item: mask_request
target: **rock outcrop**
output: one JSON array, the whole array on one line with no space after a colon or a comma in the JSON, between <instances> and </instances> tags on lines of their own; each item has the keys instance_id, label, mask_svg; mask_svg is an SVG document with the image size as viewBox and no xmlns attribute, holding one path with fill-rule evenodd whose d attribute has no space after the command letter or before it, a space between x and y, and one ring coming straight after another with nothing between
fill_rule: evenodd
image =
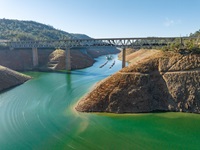
<instances>
[{"instance_id":1,"label":"rock outcrop","mask_svg":"<svg viewBox=\"0 0 200 150\"><path fill-rule=\"evenodd\" d=\"M0 67L0 92L7 89L21 84L27 81L28 80L32 78L28 76L17 72L5 67L1 66Z\"/></svg>"},{"instance_id":2,"label":"rock outcrop","mask_svg":"<svg viewBox=\"0 0 200 150\"><path fill-rule=\"evenodd\" d=\"M87 67L92 66L95 61L92 59L94 58L92 58L78 50L71 50L71 65L72 69L78 69ZM66 55L64 50L58 49L54 51L50 54L49 59L50 61L48 62L52 65L50 66L49 67L53 70L65 70L66 68Z\"/></svg>"},{"instance_id":3,"label":"rock outcrop","mask_svg":"<svg viewBox=\"0 0 200 150\"><path fill-rule=\"evenodd\" d=\"M151 55L147 55L147 57L142 57L142 59L137 60L127 67L98 83L94 89L80 101L76 107L77 111L88 112L103 112L126 113L151 112L156 111L166 111L189 112L200 113L200 55L195 54L185 55L169 52L154 51Z\"/></svg>"}]
</instances>

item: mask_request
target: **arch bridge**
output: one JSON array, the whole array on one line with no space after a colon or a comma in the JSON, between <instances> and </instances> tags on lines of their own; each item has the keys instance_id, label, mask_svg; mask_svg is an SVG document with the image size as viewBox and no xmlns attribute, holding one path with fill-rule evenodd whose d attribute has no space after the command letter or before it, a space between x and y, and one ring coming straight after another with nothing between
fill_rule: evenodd
<instances>
[{"instance_id":1,"label":"arch bridge","mask_svg":"<svg viewBox=\"0 0 200 150\"><path fill-rule=\"evenodd\" d=\"M176 39L180 40L181 45L184 45L183 41L186 39L193 39L189 37L152 37L150 38L112 38L92 39L81 39L61 40L54 40L34 41L21 41L17 42L9 41L0 42L0 44L3 43L10 47L10 49L23 48L32 48L33 62L33 66L38 66L38 53L37 49L40 48L60 48L65 49L66 53L66 70L71 70L70 50L71 48L80 47L109 47L114 47L121 48L122 50L122 68L125 67L126 57L126 48L133 48L137 49L144 48L161 47L166 46L173 43Z\"/></svg>"}]
</instances>

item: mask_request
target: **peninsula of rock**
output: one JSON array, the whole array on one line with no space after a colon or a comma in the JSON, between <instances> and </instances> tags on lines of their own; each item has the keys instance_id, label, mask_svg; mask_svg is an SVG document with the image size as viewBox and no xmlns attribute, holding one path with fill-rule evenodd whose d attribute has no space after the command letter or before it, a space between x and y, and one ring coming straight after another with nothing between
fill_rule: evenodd
<instances>
[{"instance_id":1,"label":"peninsula of rock","mask_svg":"<svg viewBox=\"0 0 200 150\"><path fill-rule=\"evenodd\" d=\"M124 113L132 113L147 112L162 111L185 112L189 112L200 113L200 54L192 54L182 55L178 53L170 52L164 52L157 50L149 51L141 50L132 54L135 60L132 59L132 63L128 67L124 68L118 72L98 83L94 89L90 93L80 100L77 106L76 105L76 110L83 112L101 112Z\"/></svg>"},{"instance_id":2,"label":"peninsula of rock","mask_svg":"<svg viewBox=\"0 0 200 150\"><path fill-rule=\"evenodd\" d=\"M31 77L20 73L5 67L1 66L0 67L0 92L13 87L21 84L25 82L30 79L31 79Z\"/></svg>"}]
</instances>

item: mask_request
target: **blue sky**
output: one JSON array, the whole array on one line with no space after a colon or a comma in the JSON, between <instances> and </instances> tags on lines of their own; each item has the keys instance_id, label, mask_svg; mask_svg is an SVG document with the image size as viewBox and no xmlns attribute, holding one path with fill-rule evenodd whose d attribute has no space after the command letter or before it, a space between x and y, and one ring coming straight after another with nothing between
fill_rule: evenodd
<instances>
[{"instance_id":1,"label":"blue sky","mask_svg":"<svg viewBox=\"0 0 200 150\"><path fill-rule=\"evenodd\" d=\"M194 32L200 29L200 0L0 0L0 18L24 20L31 20L54 26L56 28L72 33L83 33L95 38L124 37L135 37L164 36L184 36Z\"/></svg>"}]
</instances>

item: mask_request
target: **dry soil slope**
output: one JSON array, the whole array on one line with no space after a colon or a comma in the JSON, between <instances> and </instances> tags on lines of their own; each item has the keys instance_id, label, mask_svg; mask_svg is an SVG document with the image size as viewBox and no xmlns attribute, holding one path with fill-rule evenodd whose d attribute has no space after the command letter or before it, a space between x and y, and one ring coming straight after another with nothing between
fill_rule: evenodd
<instances>
[{"instance_id":1,"label":"dry soil slope","mask_svg":"<svg viewBox=\"0 0 200 150\"><path fill-rule=\"evenodd\" d=\"M17 72L2 66L0 66L0 91L2 91L7 89L21 84L25 82L30 79L32 78L28 76Z\"/></svg>"},{"instance_id":2,"label":"dry soil slope","mask_svg":"<svg viewBox=\"0 0 200 150\"><path fill-rule=\"evenodd\" d=\"M149 53L146 57L142 57L127 67L109 77L101 82L87 95L79 102L76 108L78 111L89 112L103 112L126 113L146 112L159 111L179 111L200 113L200 55L182 55L175 53L168 52L154 51L151 56Z\"/></svg>"},{"instance_id":3,"label":"dry soil slope","mask_svg":"<svg viewBox=\"0 0 200 150\"><path fill-rule=\"evenodd\" d=\"M71 65L72 69L76 69L85 68L91 66L92 66L95 61L94 62L93 58L89 57L88 55L83 53L78 50L73 50L69 53L71 53ZM58 63L54 66L53 70L65 70L66 68L66 55L64 50L58 49L54 51L50 54L49 58L50 62L55 61Z\"/></svg>"}]
</instances>

